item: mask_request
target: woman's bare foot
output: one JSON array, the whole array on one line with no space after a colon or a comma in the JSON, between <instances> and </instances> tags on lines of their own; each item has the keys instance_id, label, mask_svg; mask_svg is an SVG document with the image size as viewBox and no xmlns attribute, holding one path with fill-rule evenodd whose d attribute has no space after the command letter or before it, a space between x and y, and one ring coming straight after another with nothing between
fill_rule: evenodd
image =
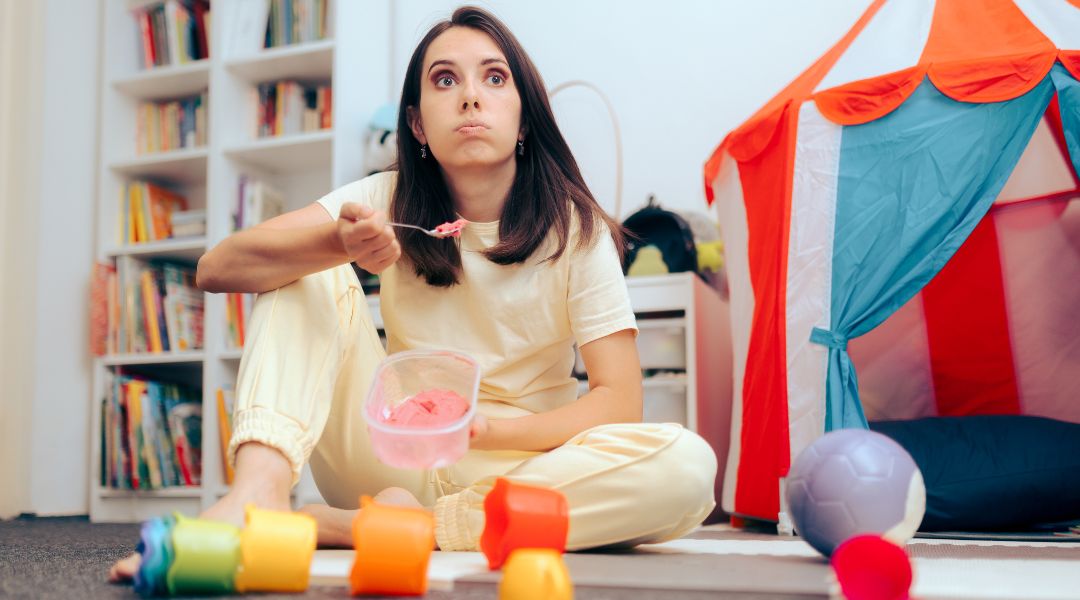
<instances>
[{"instance_id":1,"label":"woman's bare foot","mask_svg":"<svg viewBox=\"0 0 1080 600\"><path fill-rule=\"evenodd\" d=\"M243 527L245 506L251 504L264 509L284 511L290 511L289 492L291 486L292 470L287 460L278 450L256 443L246 443L237 451L237 467L236 476L232 489L214 504L199 515L203 518L231 523L239 527ZM141 563L140 554L134 553L114 563L109 572L108 581L114 583L131 582Z\"/></svg>"},{"instance_id":2,"label":"woman's bare foot","mask_svg":"<svg viewBox=\"0 0 1080 600\"><path fill-rule=\"evenodd\" d=\"M315 518L318 526L318 543L320 547L328 547L349 548L353 547L352 523L359 509L341 509L322 504L310 504L302 507L298 510ZM412 493L402 488L391 487L385 489L374 496L374 501L380 504L416 508L423 508L421 504Z\"/></svg>"}]
</instances>

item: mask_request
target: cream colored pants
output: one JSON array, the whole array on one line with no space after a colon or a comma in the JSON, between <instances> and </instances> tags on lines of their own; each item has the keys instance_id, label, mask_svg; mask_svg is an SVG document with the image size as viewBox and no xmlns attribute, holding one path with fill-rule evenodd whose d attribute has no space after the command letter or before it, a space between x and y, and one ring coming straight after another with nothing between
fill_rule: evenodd
<instances>
[{"instance_id":1,"label":"cream colored pants","mask_svg":"<svg viewBox=\"0 0 1080 600\"><path fill-rule=\"evenodd\" d=\"M228 459L233 462L238 445L253 440L279 449L292 464L295 484L303 465L309 460L318 489L332 507L356 508L360 494L374 494L389 486L404 487L435 512L437 542L442 550L476 550L484 524L483 499L499 475L519 482L559 489L566 497L570 508L569 549L665 541L682 536L701 523L714 507L713 486L717 468L716 456L701 437L675 424L619 424L600 426L583 432L550 452L472 451L455 466L435 471L402 470L382 465L373 454L360 410L376 365L385 355L356 276L348 265L314 274L256 299L237 381L234 431ZM505 404L481 403L479 410L494 419L528 413L507 414Z\"/></svg>"}]
</instances>

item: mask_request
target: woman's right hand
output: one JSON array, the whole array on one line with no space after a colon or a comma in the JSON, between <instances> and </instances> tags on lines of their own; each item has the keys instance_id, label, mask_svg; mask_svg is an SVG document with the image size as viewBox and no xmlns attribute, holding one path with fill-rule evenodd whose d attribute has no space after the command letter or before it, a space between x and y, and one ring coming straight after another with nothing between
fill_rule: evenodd
<instances>
[{"instance_id":1,"label":"woman's right hand","mask_svg":"<svg viewBox=\"0 0 1080 600\"><path fill-rule=\"evenodd\" d=\"M392 228L386 224L386 217L384 213L356 203L345 203L342 207L337 223L337 231L340 243L350 259L367 272L376 274L381 272L397 261L401 254L401 248Z\"/></svg>"}]
</instances>

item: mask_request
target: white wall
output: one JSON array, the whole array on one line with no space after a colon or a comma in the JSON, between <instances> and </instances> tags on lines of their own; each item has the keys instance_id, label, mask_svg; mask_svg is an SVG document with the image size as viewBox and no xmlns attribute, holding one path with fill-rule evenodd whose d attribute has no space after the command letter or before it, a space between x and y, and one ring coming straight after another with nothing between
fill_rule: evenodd
<instances>
[{"instance_id":1,"label":"white wall","mask_svg":"<svg viewBox=\"0 0 1080 600\"><path fill-rule=\"evenodd\" d=\"M33 324L27 317L32 314L36 292L33 264L24 258L33 255L36 229L36 193L38 181L35 171L40 159L39 133L41 121L40 101L41 97L40 72L42 48L40 44L43 16L38 3L2 2L0 6L0 482L0 518L14 516L29 509L30 400L33 392L32 359L35 343Z\"/></svg>"},{"instance_id":2,"label":"white wall","mask_svg":"<svg viewBox=\"0 0 1080 600\"><path fill-rule=\"evenodd\" d=\"M538 3L515 0L477 0L475 4L491 10L511 28L540 70L549 88L568 80L585 79L597 84L613 102L622 129L624 160L622 219L644 203L648 194L655 193L664 207L705 211L702 166L724 135L743 121L837 41L864 11L870 0L831 0L822 3L799 0L744 1L669 0L665 2L634 0L613 1L553 0ZM576 87L559 94L553 103L556 114L595 195L606 209L614 211L614 157L611 127L601 100ZM433 23L448 16L460 2L448 0L413 0L394 2L393 54L395 98L400 91L403 74L415 45Z\"/></svg>"},{"instance_id":3,"label":"white wall","mask_svg":"<svg viewBox=\"0 0 1080 600\"><path fill-rule=\"evenodd\" d=\"M5 497L0 516L22 513L45 515L85 514L87 510L87 454L89 450L91 362L87 346L89 281L93 250L97 105L98 3L84 0L40 0L12 10L13 3L5 2L4 15L15 15L13 46L19 69L4 85L3 105L16 111L17 137L7 138L16 153L4 157L5 163L23 181L17 190L4 189L3 299L0 310L5 327L3 339L4 384L2 401L4 429L18 429L3 454L3 468L14 476L14 489ZM43 19L43 29L35 31L27 20L30 15Z\"/></svg>"},{"instance_id":4,"label":"white wall","mask_svg":"<svg viewBox=\"0 0 1080 600\"><path fill-rule=\"evenodd\" d=\"M37 235L24 259L36 264L36 300L30 318L35 328L33 378L30 423L29 511L44 515L88 513L88 444L91 377L91 361L88 350L88 288L93 255L94 209L98 108L99 3L82 0L43 0L45 21L42 80L44 119L40 129L41 161L33 175L38 179L38 196L27 199L37 212Z\"/></svg>"}]
</instances>

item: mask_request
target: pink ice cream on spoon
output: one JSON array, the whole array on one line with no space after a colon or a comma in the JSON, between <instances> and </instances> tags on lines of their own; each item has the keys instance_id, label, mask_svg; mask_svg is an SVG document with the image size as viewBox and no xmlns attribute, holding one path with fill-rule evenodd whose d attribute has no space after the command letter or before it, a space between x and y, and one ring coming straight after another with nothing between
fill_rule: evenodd
<instances>
[{"instance_id":1,"label":"pink ice cream on spoon","mask_svg":"<svg viewBox=\"0 0 1080 600\"><path fill-rule=\"evenodd\" d=\"M448 235L452 237L460 237L462 231L468 223L468 221L464 219L458 219L454 221L444 223L435 227L435 231L439 233Z\"/></svg>"},{"instance_id":2,"label":"pink ice cream on spoon","mask_svg":"<svg viewBox=\"0 0 1080 600\"><path fill-rule=\"evenodd\" d=\"M444 427L454 423L467 413L470 407L469 403L464 397L450 390L436 389L430 389L415 395L390 410L383 420L387 424L403 427L424 429Z\"/></svg>"}]
</instances>

